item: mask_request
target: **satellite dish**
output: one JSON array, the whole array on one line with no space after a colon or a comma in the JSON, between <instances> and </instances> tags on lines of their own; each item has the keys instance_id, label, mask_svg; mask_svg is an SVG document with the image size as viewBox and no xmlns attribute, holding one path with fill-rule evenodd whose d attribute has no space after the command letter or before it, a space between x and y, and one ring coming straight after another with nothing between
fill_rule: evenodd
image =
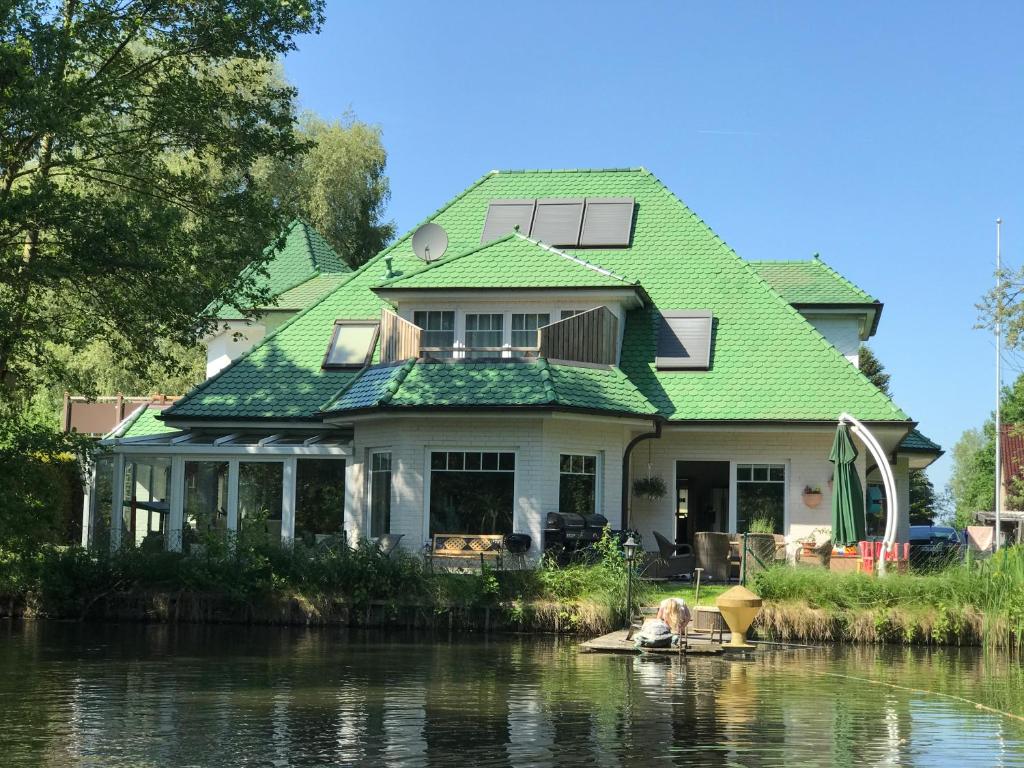
<instances>
[{"instance_id":1,"label":"satellite dish","mask_svg":"<svg viewBox=\"0 0 1024 768\"><path fill-rule=\"evenodd\" d=\"M417 257L428 263L438 259L445 253L448 243L448 236L442 227L434 223L427 223L417 229L412 238L412 247Z\"/></svg>"}]
</instances>

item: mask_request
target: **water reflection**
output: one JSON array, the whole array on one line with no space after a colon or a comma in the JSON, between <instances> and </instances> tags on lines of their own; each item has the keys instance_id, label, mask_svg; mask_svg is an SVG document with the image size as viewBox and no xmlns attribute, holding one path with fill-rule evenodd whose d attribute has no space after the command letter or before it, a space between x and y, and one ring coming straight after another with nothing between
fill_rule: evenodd
<instances>
[{"instance_id":1,"label":"water reflection","mask_svg":"<svg viewBox=\"0 0 1024 768\"><path fill-rule=\"evenodd\" d=\"M1008 712L1024 712L1024 675L1015 660L964 649L855 648L773 653L751 661L652 656L616 657L577 654L573 642L558 639L492 638L450 642L426 637L349 634L339 630L0 623L0 761L6 766L150 765L281 766L345 765L488 766L625 766L642 762L680 766L884 765L888 766L987 765L1024 766L1022 723L974 707L973 701Z\"/></svg>"}]
</instances>

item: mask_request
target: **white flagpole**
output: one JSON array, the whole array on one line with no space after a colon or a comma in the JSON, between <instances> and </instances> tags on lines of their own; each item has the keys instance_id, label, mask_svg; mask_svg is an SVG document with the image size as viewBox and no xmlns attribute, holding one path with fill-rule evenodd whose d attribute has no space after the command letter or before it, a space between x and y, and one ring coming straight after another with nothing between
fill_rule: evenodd
<instances>
[{"instance_id":1,"label":"white flagpole","mask_svg":"<svg viewBox=\"0 0 1024 768\"><path fill-rule=\"evenodd\" d=\"M994 507L995 517L995 550L1000 549L1002 495L1001 406L1001 320L1002 306L1001 283L1001 230L1002 218L996 218L996 298L995 343L996 354L995 363L995 474L995 503Z\"/></svg>"}]
</instances>

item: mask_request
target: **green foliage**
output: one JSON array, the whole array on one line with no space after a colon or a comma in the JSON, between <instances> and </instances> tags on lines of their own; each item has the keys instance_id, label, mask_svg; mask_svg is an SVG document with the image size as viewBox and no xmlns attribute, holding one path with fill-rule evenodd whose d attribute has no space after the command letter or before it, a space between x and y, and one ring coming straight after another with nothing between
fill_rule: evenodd
<instances>
[{"instance_id":1,"label":"green foliage","mask_svg":"<svg viewBox=\"0 0 1024 768\"><path fill-rule=\"evenodd\" d=\"M75 486L81 483L76 456L87 454L91 447L80 437L56 432L49 425L21 416L3 417L0 408L0 546L15 551L30 550L46 542L59 542L67 539L67 521L64 515Z\"/></svg>"},{"instance_id":2,"label":"green foliage","mask_svg":"<svg viewBox=\"0 0 1024 768\"><path fill-rule=\"evenodd\" d=\"M843 612L873 611L890 619L894 612L913 612L927 609L932 612L930 635L939 636L956 629L968 616L980 614L984 617L983 640L993 646L1024 645L1024 546L1004 549L988 559L955 565L940 571L924 574L890 574L883 578L857 573L840 574L821 569L776 567L757 573L753 578L753 590L764 599L779 602L802 602L814 609Z\"/></svg>"},{"instance_id":3,"label":"green foliage","mask_svg":"<svg viewBox=\"0 0 1024 768\"><path fill-rule=\"evenodd\" d=\"M890 374L886 373L883 365L867 345L861 345L859 349L859 358L858 362L860 371L880 390L887 395L891 396L890 385Z\"/></svg>"},{"instance_id":4,"label":"green foliage","mask_svg":"<svg viewBox=\"0 0 1024 768\"><path fill-rule=\"evenodd\" d=\"M389 181L385 173L386 153L381 143L381 129L361 122L348 112L341 121L325 121L308 112L300 119L299 134L309 142L309 151L296 160L266 158L255 166L254 175L258 182L274 196L284 210L311 223L353 268L360 266L384 248L394 235L394 223L381 221L390 193Z\"/></svg>"},{"instance_id":5,"label":"green foliage","mask_svg":"<svg viewBox=\"0 0 1024 768\"><path fill-rule=\"evenodd\" d=\"M656 476L650 476L637 478L633 481L632 490L634 496L657 500L663 498L667 492L667 488L663 478Z\"/></svg>"},{"instance_id":6,"label":"green foliage","mask_svg":"<svg viewBox=\"0 0 1024 768\"><path fill-rule=\"evenodd\" d=\"M909 481L910 485L909 494L910 498L909 521L911 525L926 524L931 524L936 516L936 496L933 484L925 471L918 469L910 469L909 474Z\"/></svg>"},{"instance_id":7,"label":"green foliage","mask_svg":"<svg viewBox=\"0 0 1024 768\"><path fill-rule=\"evenodd\" d=\"M751 520L747 528L747 533L764 534L773 534L775 531L775 525L772 518L762 517L758 517Z\"/></svg>"},{"instance_id":8,"label":"green foliage","mask_svg":"<svg viewBox=\"0 0 1024 768\"><path fill-rule=\"evenodd\" d=\"M0 111L5 117L0 138L0 379L7 399L24 387L23 378L33 369L59 369L54 348L83 349L96 338L106 339L115 355L142 366L155 359L172 368L175 361L161 340L190 346L214 321L202 312L220 294L238 297L239 309L260 305L267 298L252 273L241 270L285 224L288 214L253 180L252 169L261 158L297 158L305 145L294 129L294 90L265 77L276 57L294 48L295 36L318 30L323 18L323 0L299 0L286 4L261 0L221 7L157 0L147 3L92 0L57 3L18 0L0 5L0 61L3 65Z\"/></svg>"}]
</instances>

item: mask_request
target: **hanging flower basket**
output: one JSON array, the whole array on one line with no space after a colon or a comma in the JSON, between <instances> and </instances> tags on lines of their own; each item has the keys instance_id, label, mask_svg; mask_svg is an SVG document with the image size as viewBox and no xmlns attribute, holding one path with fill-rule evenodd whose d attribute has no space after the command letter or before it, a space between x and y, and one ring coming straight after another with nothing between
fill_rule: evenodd
<instances>
[{"instance_id":1,"label":"hanging flower basket","mask_svg":"<svg viewBox=\"0 0 1024 768\"><path fill-rule=\"evenodd\" d=\"M657 476L648 476L650 477L638 478L633 481L632 487L633 495L655 501L664 497L667 493L666 485L663 479Z\"/></svg>"},{"instance_id":2,"label":"hanging flower basket","mask_svg":"<svg viewBox=\"0 0 1024 768\"><path fill-rule=\"evenodd\" d=\"M803 500L806 506L811 509L816 509L821 503L823 496L820 488L807 486L803 492Z\"/></svg>"}]
</instances>

